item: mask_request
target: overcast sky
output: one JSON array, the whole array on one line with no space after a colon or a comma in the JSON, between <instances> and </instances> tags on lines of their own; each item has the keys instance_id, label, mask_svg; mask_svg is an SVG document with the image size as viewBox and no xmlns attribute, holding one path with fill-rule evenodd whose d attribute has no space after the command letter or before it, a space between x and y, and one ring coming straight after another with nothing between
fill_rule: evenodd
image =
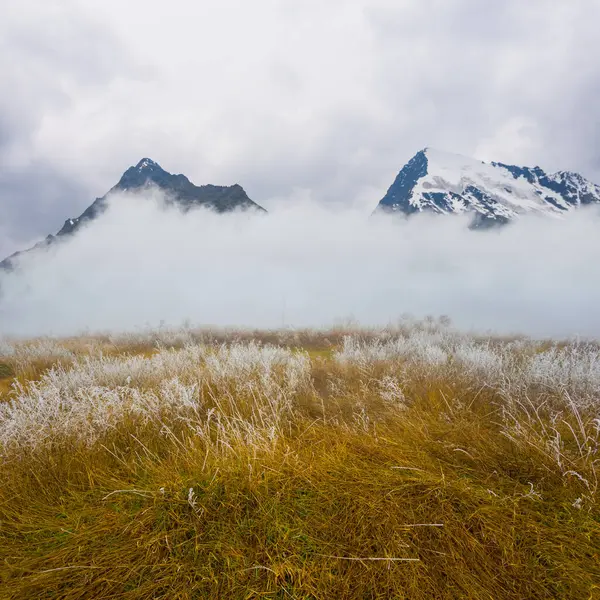
<instances>
[{"instance_id":1,"label":"overcast sky","mask_svg":"<svg viewBox=\"0 0 600 600\"><path fill-rule=\"evenodd\" d=\"M485 159L577 171L600 184L600 55L597 37L600 9L599 0L326 0L126 0L0 0L0 254L4 255L58 229L67 217L76 215L115 184L123 170L147 155L172 172L184 172L194 183L242 184L252 199L271 210L296 200L343 204L371 211L405 162L425 145Z\"/></svg>"}]
</instances>

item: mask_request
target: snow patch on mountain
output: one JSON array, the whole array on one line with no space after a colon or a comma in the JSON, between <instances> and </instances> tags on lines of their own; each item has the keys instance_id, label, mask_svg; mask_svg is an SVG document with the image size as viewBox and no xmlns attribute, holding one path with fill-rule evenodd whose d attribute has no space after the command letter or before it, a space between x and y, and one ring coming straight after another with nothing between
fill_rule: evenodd
<instances>
[{"instance_id":1,"label":"snow patch on mountain","mask_svg":"<svg viewBox=\"0 0 600 600\"><path fill-rule=\"evenodd\" d=\"M425 211L447 214L474 212L481 218L505 222L525 213L539 213L558 218L564 213L580 205L600 201L600 187L586 180L578 174L564 171L548 175L539 167L529 168L492 162L488 163L458 155L427 148L416 154L400 172L377 209L408 214Z\"/></svg>"}]
</instances>

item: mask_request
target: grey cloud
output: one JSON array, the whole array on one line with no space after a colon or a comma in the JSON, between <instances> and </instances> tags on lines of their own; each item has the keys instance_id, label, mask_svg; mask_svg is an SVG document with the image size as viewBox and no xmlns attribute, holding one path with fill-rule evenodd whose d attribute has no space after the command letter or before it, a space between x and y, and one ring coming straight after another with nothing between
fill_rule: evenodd
<instances>
[{"instance_id":1,"label":"grey cloud","mask_svg":"<svg viewBox=\"0 0 600 600\"><path fill-rule=\"evenodd\" d=\"M3 235L0 235L0 255L5 257L16 251L30 246L49 233L56 233L66 218L77 215L81 210L82 201L91 203L88 189L78 183L76 178L58 172L47 164L35 162L22 169L13 169L0 172L0 196L2 200L2 217Z\"/></svg>"},{"instance_id":2,"label":"grey cloud","mask_svg":"<svg viewBox=\"0 0 600 600\"><path fill-rule=\"evenodd\" d=\"M429 142L472 155L486 138L493 138L512 121L532 121L534 137L529 145L510 148L489 144L486 150L497 160L540 164L550 169L570 168L584 171L591 177L600 178L593 156L597 149L590 137L600 113L592 98L600 80L600 60L594 52L595 25L600 17L600 6L591 0L563 4L541 1L524 4L519 2L486 3L466 1L446 2L401 3L370 9L367 14L381 48L378 79L383 87L381 91L402 106L422 104L414 113L416 120L414 128L428 134Z\"/></svg>"},{"instance_id":3,"label":"grey cloud","mask_svg":"<svg viewBox=\"0 0 600 600\"><path fill-rule=\"evenodd\" d=\"M69 216L80 211L93 199L89 173L79 171L62 158L65 149L59 144L49 148L39 148L39 141L44 138L47 121L77 108L78 97L82 94L90 94L106 85L118 74L130 69L129 60L123 47L113 35L72 2L56 3L27 0L8 0L3 6L3 18L0 24L0 85L5 92L0 99L0 204L2 211L2 228L0 239L0 253L4 256L52 232Z\"/></svg>"},{"instance_id":4,"label":"grey cloud","mask_svg":"<svg viewBox=\"0 0 600 600\"><path fill-rule=\"evenodd\" d=\"M489 159L579 171L600 183L600 155L596 141L600 120L600 56L595 50L600 6L595 0L482 2L478 0L334 0L330 2L208 1L175 0L165 3L73 0L56 15L31 16L42 1L12 2L12 37L3 36L21 70L3 61L1 85L16 89L13 99L0 98L1 164L4 171L18 170L25 182L28 165L45 164L65 187L63 196L22 188L29 211L13 211L9 228L18 235L33 223L41 236L50 230L41 223L54 210L59 221L72 214L72 194L82 192L80 209L111 187L123 170L143 156L151 156L169 170L184 173L197 183L242 184L253 199L273 210L299 198L360 207L368 215L404 163L425 145ZM16 186L11 189L13 206L21 206Z\"/></svg>"}]
</instances>

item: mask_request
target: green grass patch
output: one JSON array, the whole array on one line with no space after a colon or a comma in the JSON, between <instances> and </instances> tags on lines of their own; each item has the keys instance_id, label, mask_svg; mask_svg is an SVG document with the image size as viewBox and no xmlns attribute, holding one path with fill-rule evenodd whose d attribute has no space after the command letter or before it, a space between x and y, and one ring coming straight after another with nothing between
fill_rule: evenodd
<instances>
[{"instance_id":1,"label":"green grass patch","mask_svg":"<svg viewBox=\"0 0 600 600\"><path fill-rule=\"evenodd\" d=\"M14 370L10 364L2 362L0 362L0 379L3 379L10 378L14 377Z\"/></svg>"}]
</instances>

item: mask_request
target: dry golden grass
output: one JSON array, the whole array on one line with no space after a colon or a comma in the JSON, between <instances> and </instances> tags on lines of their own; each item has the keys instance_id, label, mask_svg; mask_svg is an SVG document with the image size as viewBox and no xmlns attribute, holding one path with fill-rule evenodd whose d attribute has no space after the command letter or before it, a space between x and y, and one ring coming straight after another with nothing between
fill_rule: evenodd
<instances>
[{"instance_id":1,"label":"dry golden grass","mask_svg":"<svg viewBox=\"0 0 600 600\"><path fill-rule=\"evenodd\" d=\"M357 332L352 346L334 332L255 334L191 338L187 349L153 351L153 343L94 339L61 342L75 356L47 357L56 370L44 373L42 358L22 359L16 372L23 386L12 393L14 411L0 416L0 598L247 599L251 598L308 599L600 598L600 515L597 499L599 405L595 366L578 368L596 355L581 351L568 374L558 380L552 365L564 355L553 355L523 376L530 357L551 351L551 347L503 340L435 342L436 333L402 331L376 338L376 332ZM408 351L384 345L396 335L414 336ZM288 350L253 344L256 338ZM31 373L35 381L24 385L24 373ZM493 362L504 356L502 369Z\"/></svg>"}]
</instances>

